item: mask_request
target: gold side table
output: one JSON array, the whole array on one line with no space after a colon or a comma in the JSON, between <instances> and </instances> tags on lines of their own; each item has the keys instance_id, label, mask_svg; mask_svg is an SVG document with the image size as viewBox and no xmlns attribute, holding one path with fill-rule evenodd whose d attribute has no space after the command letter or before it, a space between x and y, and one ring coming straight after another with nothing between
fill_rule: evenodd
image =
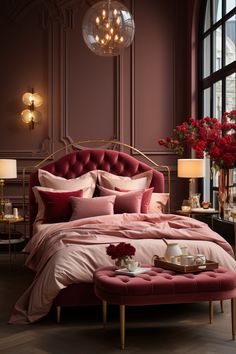
<instances>
[{"instance_id":1,"label":"gold side table","mask_svg":"<svg viewBox=\"0 0 236 354\"><path fill-rule=\"evenodd\" d=\"M2 239L0 235L0 245L8 245L9 261L11 266L12 262L12 245L14 246L17 244L25 242L25 238L23 234L20 238L12 238L12 227L14 232L16 228L16 224L24 222L24 218L23 217L13 218L7 218L4 217L0 218L0 224L4 224L4 231L7 233L8 237L7 239Z\"/></svg>"}]
</instances>

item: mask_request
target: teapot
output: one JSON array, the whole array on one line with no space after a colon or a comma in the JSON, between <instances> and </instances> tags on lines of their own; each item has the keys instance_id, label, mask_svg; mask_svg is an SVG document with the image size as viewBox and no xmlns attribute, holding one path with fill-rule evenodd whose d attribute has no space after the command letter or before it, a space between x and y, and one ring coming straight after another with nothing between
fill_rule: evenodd
<instances>
[{"instance_id":1,"label":"teapot","mask_svg":"<svg viewBox=\"0 0 236 354\"><path fill-rule=\"evenodd\" d=\"M162 240L166 243L167 247L166 251L164 256L167 261L170 261L172 257L177 257L182 255L182 251L178 243L168 243L165 238Z\"/></svg>"}]
</instances>

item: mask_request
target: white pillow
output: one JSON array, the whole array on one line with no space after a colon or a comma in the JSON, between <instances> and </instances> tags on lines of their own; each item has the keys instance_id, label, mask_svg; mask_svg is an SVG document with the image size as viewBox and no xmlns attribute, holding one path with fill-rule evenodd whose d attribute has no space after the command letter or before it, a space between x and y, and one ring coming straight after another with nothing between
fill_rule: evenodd
<instances>
[{"instance_id":1,"label":"white pillow","mask_svg":"<svg viewBox=\"0 0 236 354\"><path fill-rule=\"evenodd\" d=\"M98 171L98 181L99 185L105 188L114 190L116 188L131 190L142 190L148 188L149 188L152 179L153 173L151 170L135 175L131 177L122 176L118 176L105 171L99 170Z\"/></svg>"},{"instance_id":2,"label":"white pillow","mask_svg":"<svg viewBox=\"0 0 236 354\"><path fill-rule=\"evenodd\" d=\"M156 213L163 212L164 208L166 205L168 201L169 197L169 193L157 193L153 192L152 195L151 200L149 206L149 213Z\"/></svg>"},{"instance_id":3,"label":"white pillow","mask_svg":"<svg viewBox=\"0 0 236 354\"><path fill-rule=\"evenodd\" d=\"M97 177L97 170L91 171L80 176L76 178L68 179L62 177L56 176L47 171L40 169L38 171L38 175L39 181L41 186L54 189L61 190L72 191L82 189L84 190L83 195L83 197L88 198L94 197L93 196L96 185Z\"/></svg>"}]
</instances>

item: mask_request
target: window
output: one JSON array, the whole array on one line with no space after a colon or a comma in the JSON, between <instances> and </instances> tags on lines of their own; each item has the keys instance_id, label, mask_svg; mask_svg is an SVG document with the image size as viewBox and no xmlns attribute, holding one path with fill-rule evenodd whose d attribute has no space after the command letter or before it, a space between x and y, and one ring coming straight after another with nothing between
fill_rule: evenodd
<instances>
[{"instance_id":1,"label":"window","mask_svg":"<svg viewBox=\"0 0 236 354\"><path fill-rule=\"evenodd\" d=\"M201 25L201 62L200 79L201 101L200 111L202 116L206 116L215 117L221 120L223 113L231 110L236 109L236 0L206 0L204 3L203 14L204 12L203 21ZM204 184L203 199L212 201L214 206L217 207L217 179L214 177L212 181L206 178ZM206 163L207 175L210 176L210 162L207 158ZM235 184L236 182L236 174L235 176Z\"/></svg>"}]
</instances>

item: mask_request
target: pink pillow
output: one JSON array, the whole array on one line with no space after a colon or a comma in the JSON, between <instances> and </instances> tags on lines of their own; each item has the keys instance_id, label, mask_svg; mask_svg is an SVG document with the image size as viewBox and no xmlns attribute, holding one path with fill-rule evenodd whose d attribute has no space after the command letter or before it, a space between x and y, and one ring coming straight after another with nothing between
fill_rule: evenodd
<instances>
[{"instance_id":1,"label":"pink pillow","mask_svg":"<svg viewBox=\"0 0 236 354\"><path fill-rule=\"evenodd\" d=\"M156 213L163 212L168 202L169 198L169 193L152 193L149 209L149 213Z\"/></svg>"},{"instance_id":2,"label":"pink pillow","mask_svg":"<svg viewBox=\"0 0 236 354\"><path fill-rule=\"evenodd\" d=\"M83 193L82 189L77 191L63 192L55 193L57 192L43 191L39 191L39 193L41 197L45 207L44 216L44 223L56 223L68 221L70 219L72 212L71 204L70 203L69 198L73 196L76 197L82 197Z\"/></svg>"},{"instance_id":3,"label":"pink pillow","mask_svg":"<svg viewBox=\"0 0 236 354\"><path fill-rule=\"evenodd\" d=\"M141 205L141 213L148 213L149 211L149 207L152 195L152 193L154 189L154 187L153 187L151 188L150 188L143 190L143 195ZM121 189L116 187L115 190L121 192L130 192L130 190Z\"/></svg>"},{"instance_id":4,"label":"pink pillow","mask_svg":"<svg viewBox=\"0 0 236 354\"><path fill-rule=\"evenodd\" d=\"M116 197L115 195L111 195L111 196L100 197L88 198L84 198L70 197L70 201L73 209L72 215L70 220L82 219L83 218L98 216L103 215L110 215L114 214L114 205Z\"/></svg>"},{"instance_id":5,"label":"pink pillow","mask_svg":"<svg viewBox=\"0 0 236 354\"><path fill-rule=\"evenodd\" d=\"M141 207L142 199L144 191L136 191L124 192L120 192L113 190L107 189L101 186L98 186L100 193L101 196L115 195L116 197L115 201L114 210L115 214L126 213L140 213L141 211Z\"/></svg>"}]
</instances>

